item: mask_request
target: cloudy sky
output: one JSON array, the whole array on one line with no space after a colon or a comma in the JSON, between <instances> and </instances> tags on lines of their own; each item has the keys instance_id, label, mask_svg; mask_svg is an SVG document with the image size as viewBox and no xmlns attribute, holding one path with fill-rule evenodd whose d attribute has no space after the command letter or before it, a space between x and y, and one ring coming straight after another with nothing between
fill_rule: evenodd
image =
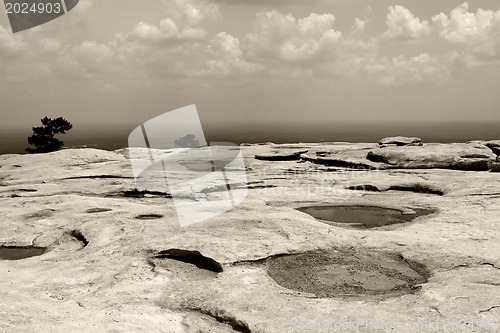
<instances>
[{"instance_id":1,"label":"cloudy sky","mask_svg":"<svg viewBox=\"0 0 500 333\"><path fill-rule=\"evenodd\" d=\"M196 104L204 124L257 124L262 122L320 124L347 121L467 121L500 122L500 0L455 1L387 0L81 0L76 8L62 17L37 28L12 34L5 12L0 15L0 82L1 128L35 125L42 116L64 116L76 125L108 127L138 124L155 116L185 105Z\"/></svg>"}]
</instances>

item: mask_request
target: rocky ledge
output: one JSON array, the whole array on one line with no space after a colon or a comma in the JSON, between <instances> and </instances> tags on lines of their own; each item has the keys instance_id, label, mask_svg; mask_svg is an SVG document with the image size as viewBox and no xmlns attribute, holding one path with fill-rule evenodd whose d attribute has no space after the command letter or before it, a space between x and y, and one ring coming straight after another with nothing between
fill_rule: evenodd
<instances>
[{"instance_id":1,"label":"rocky ledge","mask_svg":"<svg viewBox=\"0 0 500 333\"><path fill-rule=\"evenodd\" d=\"M408 145L378 144L327 143L323 144L247 145L242 147L249 186L247 198L234 209L204 222L180 228L170 193L136 188L126 150L111 152L92 149L70 149L42 155L0 155L0 196L2 212L0 242L0 332L273 332L326 331L319 324L362 320L367 323L345 331L374 332L368 323L405 322L423 323L424 327L414 332L445 332L446 320L461 319L475 323L477 331L493 331L476 326L500 319L500 179L493 142L475 142L463 144L421 144L410 139ZM399 330L386 327L376 331L394 332ZM440 324L438 329L427 327L429 322ZM256 155L272 158L255 159Z\"/></svg>"},{"instance_id":2,"label":"rocky ledge","mask_svg":"<svg viewBox=\"0 0 500 333\"><path fill-rule=\"evenodd\" d=\"M484 142L478 141L463 143L444 144L436 143L422 143L421 139L417 138L392 137L383 139L376 145L358 145L346 147L339 145L334 146L327 150L313 151L299 155L303 160L325 165L357 169L387 169L391 168L400 169L450 169L470 171L486 171L490 170L496 172L500 169L498 153L500 153L499 142L495 141ZM283 155L288 156L298 153L293 151L279 154L274 151L273 156Z\"/></svg>"}]
</instances>

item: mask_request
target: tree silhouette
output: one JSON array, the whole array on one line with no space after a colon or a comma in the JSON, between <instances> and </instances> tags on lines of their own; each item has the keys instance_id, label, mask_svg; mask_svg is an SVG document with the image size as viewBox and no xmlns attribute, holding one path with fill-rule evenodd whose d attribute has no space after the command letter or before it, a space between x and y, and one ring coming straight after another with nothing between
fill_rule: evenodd
<instances>
[{"instance_id":1,"label":"tree silhouette","mask_svg":"<svg viewBox=\"0 0 500 333\"><path fill-rule=\"evenodd\" d=\"M54 119L48 118L47 116L40 120L44 126L37 127L33 127L34 134L28 138L28 143L36 147L33 149L29 147L25 149L28 153L45 153L59 150L64 144L64 142L54 137L54 135L60 133L64 134L64 133L72 128L72 124L66 120L61 117Z\"/></svg>"},{"instance_id":2,"label":"tree silhouette","mask_svg":"<svg viewBox=\"0 0 500 333\"><path fill-rule=\"evenodd\" d=\"M191 134L187 134L187 135L176 140L174 142L176 146L176 147L185 148L196 148L200 146L199 142L200 141L196 140L195 136Z\"/></svg>"}]
</instances>

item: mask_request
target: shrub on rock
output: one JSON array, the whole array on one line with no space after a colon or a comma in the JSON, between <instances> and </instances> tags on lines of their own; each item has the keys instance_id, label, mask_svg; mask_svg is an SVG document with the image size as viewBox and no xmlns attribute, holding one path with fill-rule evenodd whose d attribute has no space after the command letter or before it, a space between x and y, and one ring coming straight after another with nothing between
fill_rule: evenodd
<instances>
[{"instance_id":1,"label":"shrub on rock","mask_svg":"<svg viewBox=\"0 0 500 333\"><path fill-rule=\"evenodd\" d=\"M35 148L31 148L29 147L25 149L28 153L44 153L56 151L60 149L65 143L53 136L60 133L63 134L72 128L72 124L63 118L61 117L54 119L44 117L41 121L44 126L37 127L33 127L33 134L28 139L28 144L35 146Z\"/></svg>"}]
</instances>

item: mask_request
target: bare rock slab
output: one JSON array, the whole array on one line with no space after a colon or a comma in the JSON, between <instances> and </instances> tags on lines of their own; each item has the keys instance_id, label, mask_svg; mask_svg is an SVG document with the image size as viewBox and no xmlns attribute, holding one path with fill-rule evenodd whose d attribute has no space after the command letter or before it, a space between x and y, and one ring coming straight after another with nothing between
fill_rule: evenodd
<instances>
[{"instance_id":1,"label":"bare rock slab","mask_svg":"<svg viewBox=\"0 0 500 333\"><path fill-rule=\"evenodd\" d=\"M315 154L302 154L301 157L305 160L314 163L328 166L364 170L369 170L382 169L386 168L385 163L380 163L367 159L368 149L357 149L353 150L349 150L329 152L318 152Z\"/></svg>"},{"instance_id":2,"label":"bare rock slab","mask_svg":"<svg viewBox=\"0 0 500 333\"><path fill-rule=\"evenodd\" d=\"M389 164L392 168L413 169L431 169L436 168L466 170L467 171L484 171L488 170L488 160L496 157L489 148L483 145L477 144L462 144L458 143L452 144L445 144L433 143L419 146L388 147L371 150L366 157L371 161Z\"/></svg>"},{"instance_id":3,"label":"bare rock slab","mask_svg":"<svg viewBox=\"0 0 500 333\"><path fill-rule=\"evenodd\" d=\"M500 148L500 140L490 140L485 143L487 147L492 148Z\"/></svg>"},{"instance_id":4,"label":"bare rock slab","mask_svg":"<svg viewBox=\"0 0 500 333\"><path fill-rule=\"evenodd\" d=\"M382 139L377 144L381 147L402 146L421 146L423 141L419 138L415 137L409 137L397 136L395 137L389 137Z\"/></svg>"}]
</instances>

